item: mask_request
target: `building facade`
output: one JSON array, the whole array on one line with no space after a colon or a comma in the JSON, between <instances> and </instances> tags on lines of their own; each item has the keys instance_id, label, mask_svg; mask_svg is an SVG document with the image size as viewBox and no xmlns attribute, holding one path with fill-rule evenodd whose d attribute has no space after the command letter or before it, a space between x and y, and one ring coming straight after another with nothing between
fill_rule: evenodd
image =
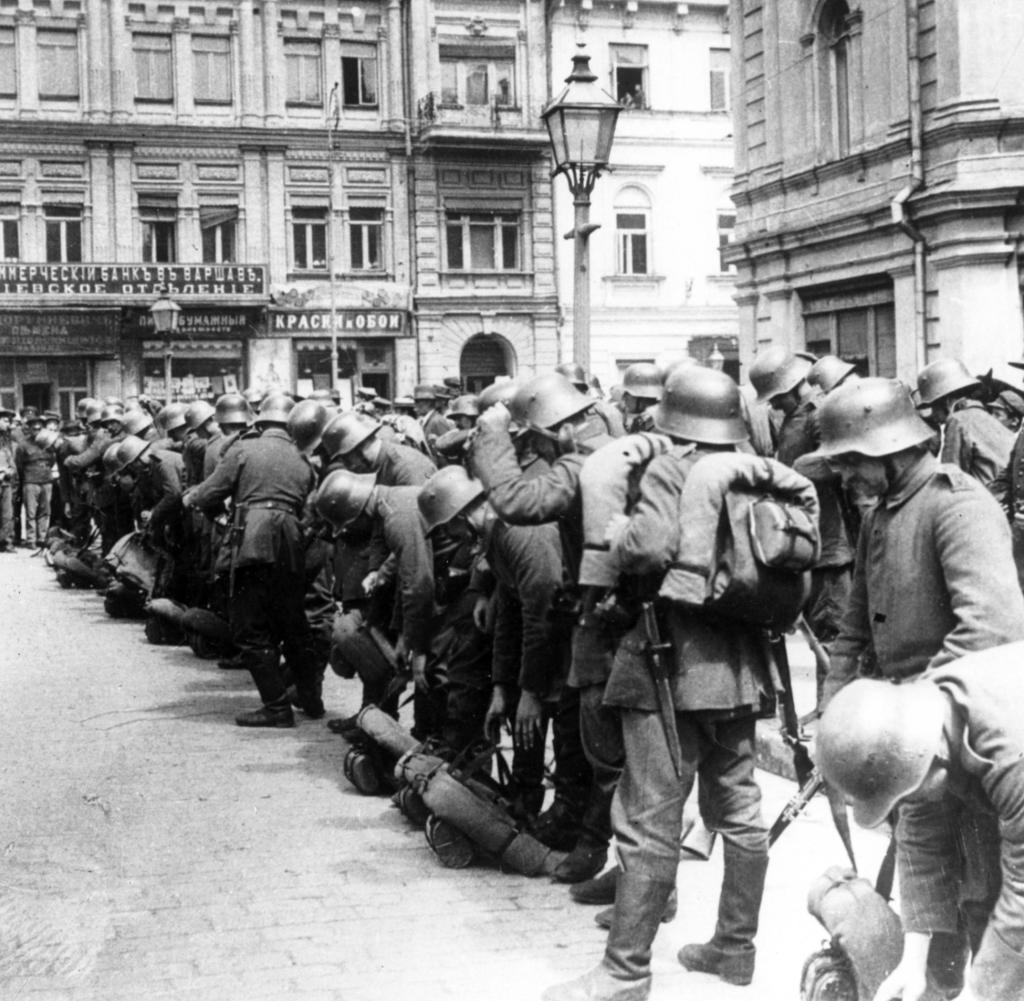
<instances>
[{"instance_id":1,"label":"building facade","mask_svg":"<svg viewBox=\"0 0 1024 1001\"><path fill-rule=\"evenodd\" d=\"M357 5L329 0L231 0L222 4L154 3L123 0L0 0L0 401L70 410L81 396L165 395L164 360L170 350L175 398L211 397L243 384L305 392L330 384L334 340L341 379L373 387L386 397L410 391L415 382L460 372L477 382L547 364L554 356L555 308L547 154L537 126L546 95L542 5L533 0L472 4L418 0L368 0ZM179 330L169 343L153 331L148 309L163 291L182 307Z\"/></svg>"},{"instance_id":2,"label":"building facade","mask_svg":"<svg viewBox=\"0 0 1024 1001\"><path fill-rule=\"evenodd\" d=\"M730 257L736 268L743 362L748 362L759 346L771 343L842 355L867 373L912 379L921 366L938 356L959 356L976 372L995 362L1021 358L1023 339L1020 193L1024 183L1024 86L1017 47L1024 30L1024 7L995 0L899 0L736 0L731 13L734 56L737 231Z\"/></svg>"},{"instance_id":3,"label":"building facade","mask_svg":"<svg viewBox=\"0 0 1024 1001\"><path fill-rule=\"evenodd\" d=\"M583 44L602 87L622 105L613 144L611 170L597 181L592 197L591 220L601 226L590 238L591 322L591 369L605 387L620 381L623 370L633 362L689 354L704 362L717 347L729 372L736 372L738 323L732 268L723 262L720 248L731 240L736 212L730 198L733 158L729 97L731 64L727 0L685 4L663 0L548 0L551 43L551 89L560 92L578 44ZM568 361L572 350L573 241L558 239L559 299L563 307L562 356ZM554 179L557 235L573 229L573 199L563 178Z\"/></svg>"}]
</instances>

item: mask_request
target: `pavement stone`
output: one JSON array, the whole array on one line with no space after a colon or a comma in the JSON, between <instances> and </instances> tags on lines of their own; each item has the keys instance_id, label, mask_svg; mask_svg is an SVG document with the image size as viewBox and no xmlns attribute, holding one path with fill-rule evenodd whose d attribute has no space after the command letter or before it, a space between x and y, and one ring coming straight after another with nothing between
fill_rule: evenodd
<instances>
[{"instance_id":1,"label":"pavement stone","mask_svg":"<svg viewBox=\"0 0 1024 1001\"><path fill-rule=\"evenodd\" d=\"M0 660L5 694L0 709L0 998L34 1001L255 1001L376 1001L413 996L418 1001L445 1001L483 995L490 1001L535 1001L545 986L583 973L599 960L605 936L592 924L597 909L574 905L565 887L476 865L466 870L441 870L424 842L386 798L361 797L341 775L345 742L302 716L293 731L243 730L233 725L234 713L256 706L255 693L245 672L224 672L183 648L150 646L140 623L111 620L95 592L61 589L43 561L24 552L0 558ZM804 906L812 878L844 857L823 801L817 800L772 850L755 981L745 995L711 977L682 971L674 955L685 942L706 940L712 929L721 871L720 850L707 862L682 862L679 872L680 912L655 941L653 999L793 1001L803 961L826 937ZM358 685L329 675L325 695L330 716L348 714L358 707ZM813 697L813 660L796 642L791 653L799 707ZM765 815L771 820L795 791L792 781L764 772ZM886 844L878 834L854 831L863 871L873 874ZM778 726L763 725L766 743Z\"/></svg>"}]
</instances>

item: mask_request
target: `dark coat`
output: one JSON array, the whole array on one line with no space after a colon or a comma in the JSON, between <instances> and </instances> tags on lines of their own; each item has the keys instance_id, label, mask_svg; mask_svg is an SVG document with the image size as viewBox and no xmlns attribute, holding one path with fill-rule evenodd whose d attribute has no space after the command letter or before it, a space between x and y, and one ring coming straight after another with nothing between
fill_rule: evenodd
<instances>
[{"instance_id":1,"label":"dark coat","mask_svg":"<svg viewBox=\"0 0 1024 1001\"><path fill-rule=\"evenodd\" d=\"M955 465L975 478L1001 500L1002 481L1000 477L1008 464L1015 436L976 400L959 401L944 425L940 461Z\"/></svg>"},{"instance_id":2,"label":"dark coat","mask_svg":"<svg viewBox=\"0 0 1024 1001\"><path fill-rule=\"evenodd\" d=\"M428 457L418 450L393 441L383 441L376 471L378 486L420 486L437 471L437 467Z\"/></svg>"},{"instance_id":3,"label":"dark coat","mask_svg":"<svg viewBox=\"0 0 1024 1001\"><path fill-rule=\"evenodd\" d=\"M33 437L25 440L17 446L15 454L15 462L20 480L24 484L47 484L51 482L55 455L53 448L43 448L38 445Z\"/></svg>"}]
</instances>

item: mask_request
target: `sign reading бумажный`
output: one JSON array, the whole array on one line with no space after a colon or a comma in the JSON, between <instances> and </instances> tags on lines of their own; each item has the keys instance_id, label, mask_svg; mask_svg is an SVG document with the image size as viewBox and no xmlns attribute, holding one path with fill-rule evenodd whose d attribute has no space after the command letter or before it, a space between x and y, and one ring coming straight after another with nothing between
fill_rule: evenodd
<instances>
[{"instance_id":1,"label":"sign reading \u0431\u0443\u043c\u0430\u0436\u043d\u044b\u0439","mask_svg":"<svg viewBox=\"0 0 1024 1001\"><path fill-rule=\"evenodd\" d=\"M55 295L72 296L135 295L153 297L163 292L173 297L193 295L264 295L266 287L266 268L262 265L201 264L192 265L170 264L61 264L22 263L18 264L0 264L0 295Z\"/></svg>"},{"instance_id":2,"label":"sign reading \u0431\u0443\u043c\u0430\u0436\u043d\u044b\u0439","mask_svg":"<svg viewBox=\"0 0 1024 1001\"><path fill-rule=\"evenodd\" d=\"M406 314L405 310L337 309L334 314L334 330L340 334L389 335L402 336L406 331ZM319 310L296 310L280 311L270 310L270 334L319 333L331 334L331 312Z\"/></svg>"}]
</instances>

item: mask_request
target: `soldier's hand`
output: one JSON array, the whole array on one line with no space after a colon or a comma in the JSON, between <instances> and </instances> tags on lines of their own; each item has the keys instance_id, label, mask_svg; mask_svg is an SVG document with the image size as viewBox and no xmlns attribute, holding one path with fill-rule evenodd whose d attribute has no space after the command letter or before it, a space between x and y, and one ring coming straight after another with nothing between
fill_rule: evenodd
<instances>
[{"instance_id":1,"label":"soldier's hand","mask_svg":"<svg viewBox=\"0 0 1024 1001\"><path fill-rule=\"evenodd\" d=\"M543 706L541 700L533 693L523 690L520 695L516 713L515 726L515 734L516 744L526 750L533 748L542 737L543 713Z\"/></svg>"},{"instance_id":2,"label":"soldier's hand","mask_svg":"<svg viewBox=\"0 0 1024 1001\"><path fill-rule=\"evenodd\" d=\"M429 685L427 674L427 657L425 653L414 653L411 658L411 663L410 667L414 684L417 690L423 693L428 691Z\"/></svg>"},{"instance_id":3,"label":"soldier's hand","mask_svg":"<svg viewBox=\"0 0 1024 1001\"><path fill-rule=\"evenodd\" d=\"M507 697L503 686L497 685L493 689L490 703L485 716L484 727L485 734L490 741L495 744L499 743L501 725L505 720L507 712Z\"/></svg>"},{"instance_id":4,"label":"soldier's hand","mask_svg":"<svg viewBox=\"0 0 1024 1001\"><path fill-rule=\"evenodd\" d=\"M488 625L490 602L488 598L480 596L476 600L472 613L474 625L479 632L486 635L490 633Z\"/></svg>"},{"instance_id":5,"label":"soldier's hand","mask_svg":"<svg viewBox=\"0 0 1024 1001\"><path fill-rule=\"evenodd\" d=\"M364 592L367 596L371 596L380 584L380 575L378 571L372 571L361 581L361 586Z\"/></svg>"},{"instance_id":6,"label":"soldier's hand","mask_svg":"<svg viewBox=\"0 0 1024 1001\"><path fill-rule=\"evenodd\" d=\"M498 402L486 410L477 420L477 427L497 431L508 431L511 421L511 414L504 403Z\"/></svg>"}]
</instances>

